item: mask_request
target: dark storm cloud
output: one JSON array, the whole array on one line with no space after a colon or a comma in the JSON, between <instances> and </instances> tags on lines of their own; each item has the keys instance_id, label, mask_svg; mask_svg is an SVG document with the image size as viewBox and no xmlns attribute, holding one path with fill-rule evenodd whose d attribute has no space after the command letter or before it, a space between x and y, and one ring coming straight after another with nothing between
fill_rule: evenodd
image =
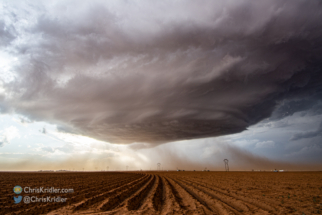
<instances>
[{"instance_id":1,"label":"dark storm cloud","mask_svg":"<svg viewBox=\"0 0 322 215\"><path fill-rule=\"evenodd\" d=\"M27 116L33 120L46 120L82 134L114 143L127 143L138 142L159 143L178 140L217 136L240 132L252 125L270 116L276 107L280 107L277 118L284 117L283 101L299 103L297 110L308 110L320 101L322 77L321 69L322 55L322 1L250 1L243 1L206 1L202 4L194 1L165 1L156 3L144 2L119 2L108 5L99 1L89 3L77 1L78 6L59 3L44 6L45 11L33 14L27 27L21 29L25 31L11 49L19 58L20 64L16 66L17 75L15 81L5 84L7 93L6 104L16 111ZM310 100L311 105L303 103L309 98L314 96L318 99Z\"/></svg>"},{"instance_id":2,"label":"dark storm cloud","mask_svg":"<svg viewBox=\"0 0 322 215\"><path fill-rule=\"evenodd\" d=\"M310 115L318 115L322 114L322 95L318 88L318 91L311 94L311 95L307 94L306 96L301 96L291 99L287 100L283 100L283 101L274 111L270 119L271 120L280 120L280 119L288 116L292 116L294 113L299 112L303 112L301 116Z\"/></svg>"},{"instance_id":3,"label":"dark storm cloud","mask_svg":"<svg viewBox=\"0 0 322 215\"><path fill-rule=\"evenodd\" d=\"M306 138L311 138L315 137L320 136L322 135L322 123L321 123L318 128L318 129L313 131L299 132L293 135L290 140L293 140L294 141Z\"/></svg>"}]
</instances>

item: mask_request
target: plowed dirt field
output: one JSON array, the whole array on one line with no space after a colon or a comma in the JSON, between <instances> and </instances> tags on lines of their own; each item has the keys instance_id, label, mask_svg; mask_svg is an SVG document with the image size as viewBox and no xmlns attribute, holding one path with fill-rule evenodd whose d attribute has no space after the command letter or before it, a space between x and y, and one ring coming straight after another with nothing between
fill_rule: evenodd
<instances>
[{"instance_id":1,"label":"plowed dirt field","mask_svg":"<svg viewBox=\"0 0 322 215\"><path fill-rule=\"evenodd\" d=\"M302 214L317 214L322 213L322 172L281 172L277 173L269 172L196 172L191 171L179 172L160 172L80 172L58 173L0 173L0 214L136 214ZM72 188L74 193L28 193L14 194L13 189L16 185L33 188L47 187L64 188ZM28 196L45 197L49 196L67 198L66 202L31 202L27 204L23 200L19 203L14 203L13 197L19 195L23 197Z\"/></svg>"}]
</instances>

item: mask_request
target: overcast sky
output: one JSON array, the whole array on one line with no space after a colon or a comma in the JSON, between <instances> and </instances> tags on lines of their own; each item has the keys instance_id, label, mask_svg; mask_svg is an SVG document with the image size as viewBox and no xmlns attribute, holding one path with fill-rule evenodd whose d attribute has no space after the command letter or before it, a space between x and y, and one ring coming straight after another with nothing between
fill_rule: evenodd
<instances>
[{"instance_id":1,"label":"overcast sky","mask_svg":"<svg viewBox=\"0 0 322 215\"><path fill-rule=\"evenodd\" d=\"M322 4L320 0L280 0L183 1L1 1L0 6L0 129L0 170L77 169L125 169L126 165L133 169L155 169L158 162L166 169L187 168L223 169L223 159L228 158L232 170L268 169L304 169L317 170L322 168L322 70Z\"/></svg>"}]
</instances>

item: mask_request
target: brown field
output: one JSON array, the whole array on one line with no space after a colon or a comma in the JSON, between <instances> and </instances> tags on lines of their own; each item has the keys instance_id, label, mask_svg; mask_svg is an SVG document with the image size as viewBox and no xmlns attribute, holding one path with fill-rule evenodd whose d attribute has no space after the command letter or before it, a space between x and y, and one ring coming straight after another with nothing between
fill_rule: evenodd
<instances>
[{"instance_id":1,"label":"brown field","mask_svg":"<svg viewBox=\"0 0 322 215\"><path fill-rule=\"evenodd\" d=\"M0 173L0 214L302 214L317 214L322 213L322 172L283 172L278 173L268 172L161 172L97 172L93 173L81 172L57 173ZM60 196L68 199L66 203L41 202L25 204L23 200L16 205L13 200L13 196L19 196L13 193L13 189L16 185L32 187L74 188L74 193L62 194L39 193L31 194L21 193L22 196Z\"/></svg>"}]
</instances>

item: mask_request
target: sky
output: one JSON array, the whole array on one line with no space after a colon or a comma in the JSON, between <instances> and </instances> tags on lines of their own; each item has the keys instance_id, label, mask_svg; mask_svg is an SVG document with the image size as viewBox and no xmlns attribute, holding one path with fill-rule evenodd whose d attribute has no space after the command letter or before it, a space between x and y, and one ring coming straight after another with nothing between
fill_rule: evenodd
<instances>
[{"instance_id":1,"label":"sky","mask_svg":"<svg viewBox=\"0 0 322 215\"><path fill-rule=\"evenodd\" d=\"M198 169L224 170L224 159L229 159L230 170L270 170L275 169L302 170L322 170L322 164L322 25L322 3L318 0L287 0L255 1L248 0L188 1L98 1L10 1L0 0L0 126L0 171L36 170L45 169L96 170L121 170L156 169L159 162L162 169Z\"/></svg>"}]
</instances>

